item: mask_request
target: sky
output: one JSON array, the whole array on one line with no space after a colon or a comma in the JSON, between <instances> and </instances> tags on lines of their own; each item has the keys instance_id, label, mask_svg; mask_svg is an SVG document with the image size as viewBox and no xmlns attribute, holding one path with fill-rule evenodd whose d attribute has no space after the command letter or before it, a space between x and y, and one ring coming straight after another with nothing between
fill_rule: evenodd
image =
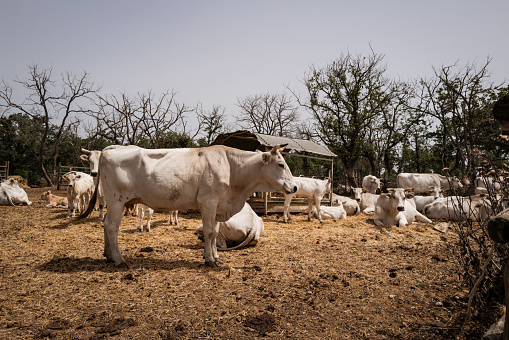
<instances>
[{"instance_id":1,"label":"sky","mask_svg":"<svg viewBox=\"0 0 509 340\"><path fill-rule=\"evenodd\" d=\"M312 66L319 68L327 66L343 54L368 55L373 51L384 56L388 76L405 80L432 76L434 66L474 63L482 67L490 57L491 80L497 84L509 80L509 19L509 0L430 0L424 1L404 0L314 1L244 0L229 1L201 0L174 1L170 0L139 1L129 0L0 0L0 79L10 84L15 77L27 77L30 64L42 69L52 68L57 80L64 71L80 75L85 70L103 94L125 94L177 92L176 101L189 106L201 104L204 110L211 110L214 105L221 105L230 118L238 114L237 101L248 96L266 94L287 93L287 86L298 93L305 94L302 79Z\"/></svg>"}]
</instances>

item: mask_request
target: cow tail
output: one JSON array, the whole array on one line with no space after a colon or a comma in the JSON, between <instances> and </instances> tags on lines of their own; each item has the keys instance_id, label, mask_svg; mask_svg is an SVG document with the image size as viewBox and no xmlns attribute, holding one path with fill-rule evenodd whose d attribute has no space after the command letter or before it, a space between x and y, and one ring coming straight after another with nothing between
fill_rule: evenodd
<instances>
[{"instance_id":1,"label":"cow tail","mask_svg":"<svg viewBox=\"0 0 509 340\"><path fill-rule=\"evenodd\" d=\"M100 181L99 171L97 175L97 180L93 195L92 196L90 201L89 202L87 209L83 212L77 217L77 221L85 218L88 217L93 210L95 206L97 201L98 189Z\"/></svg>"},{"instance_id":2,"label":"cow tail","mask_svg":"<svg viewBox=\"0 0 509 340\"><path fill-rule=\"evenodd\" d=\"M248 235L246 237L241 243L233 247L227 248L217 248L218 251L228 251L238 249L248 245L254 238L256 233L255 228L251 228Z\"/></svg>"}]
</instances>

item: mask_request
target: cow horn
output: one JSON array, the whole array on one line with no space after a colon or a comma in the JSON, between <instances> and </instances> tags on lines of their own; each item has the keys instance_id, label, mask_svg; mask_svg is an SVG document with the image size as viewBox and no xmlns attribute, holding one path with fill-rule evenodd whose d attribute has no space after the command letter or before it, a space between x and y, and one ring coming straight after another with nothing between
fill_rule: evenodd
<instances>
[{"instance_id":1,"label":"cow horn","mask_svg":"<svg viewBox=\"0 0 509 340\"><path fill-rule=\"evenodd\" d=\"M81 148L81 151L86 153L88 154L92 151L86 150L88 149Z\"/></svg>"},{"instance_id":2,"label":"cow horn","mask_svg":"<svg viewBox=\"0 0 509 340\"><path fill-rule=\"evenodd\" d=\"M277 151L282 152L288 144L287 143L285 144L278 144L274 146L271 152L274 153Z\"/></svg>"}]
</instances>

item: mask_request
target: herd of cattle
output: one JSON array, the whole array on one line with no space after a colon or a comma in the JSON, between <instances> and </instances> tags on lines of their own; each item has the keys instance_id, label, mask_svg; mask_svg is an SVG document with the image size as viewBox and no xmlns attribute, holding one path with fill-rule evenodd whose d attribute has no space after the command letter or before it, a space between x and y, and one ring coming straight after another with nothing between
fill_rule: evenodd
<instances>
[{"instance_id":1,"label":"herd of cattle","mask_svg":"<svg viewBox=\"0 0 509 340\"><path fill-rule=\"evenodd\" d=\"M331 180L293 176L281 154L284 147L276 146L269 152L249 152L222 146L217 146L195 149L143 149L136 146L110 146L101 151L90 151L83 149L82 159L90 164L90 175L82 172L69 172L62 177L68 182L67 197L58 197L47 190L39 199L48 201L47 207L67 208L67 218L74 218L79 211L78 219L87 218L94 208L99 210L99 219L104 221L104 257L118 265L125 265L118 244L118 231L122 216L132 209L141 211L139 230L143 231L143 218L146 213L148 217L146 230L150 232L150 220L154 211L171 211L170 223L178 224L178 210L196 209L201 211L203 224L197 227L197 232L205 243L204 256L207 265L216 266L219 260L217 250L229 250L256 244L264 230L263 221L246 202L254 192L281 192L285 195L283 219L286 223L291 217L289 210L292 197L306 197L308 201L308 219L315 217L321 222L325 219L342 219L361 213L372 215L374 223L379 226L392 225L403 227L415 221L433 223L431 219L459 220L472 219L485 220L492 212L492 202L482 194L497 184L485 178L478 178L475 183L477 195L444 197L444 193L459 190L464 186L457 178L433 174L402 173L398 175L396 188L382 188L380 180L371 174L363 178L362 187L352 189L351 196L342 196L331 192ZM13 178L0 182L0 204L5 205L31 204L25 192ZM329 194L331 205L322 205L322 201Z\"/></svg>"}]
</instances>

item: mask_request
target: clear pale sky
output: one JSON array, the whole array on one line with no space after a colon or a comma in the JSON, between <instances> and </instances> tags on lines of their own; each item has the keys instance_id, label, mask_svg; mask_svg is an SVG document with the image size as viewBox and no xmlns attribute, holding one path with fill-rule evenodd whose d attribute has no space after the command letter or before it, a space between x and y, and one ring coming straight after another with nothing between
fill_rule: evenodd
<instances>
[{"instance_id":1,"label":"clear pale sky","mask_svg":"<svg viewBox=\"0 0 509 340\"><path fill-rule=\"evenodd\" d=\"M390 76L406 79L415 79L432 75L432 66L450 65L458 61L462 65L473 62L483 66L489 56L493 82L499 83L509 78L509 1L436 0L424 1L401 0L333 1L287 1L269 0L203 1L63 0L54 1L36 0L0 0L0 78L10 83L14 77L28 76L28 66L35 64L42 69L52 67L57 80L62 72L68 71L78 74L85 70L91 74L91 78L107 94L147 92L151 90L157 94L173 90L177 92L177 101L192 107L200 102L207 111L217 104L225 107L227 115L238 114L237 99L250 95L286 92L285 85L303 93L301 81L311 65L322 68L344 53L369 55L371 46L375 53L382 54Z\"/></svg>"}]
</instances>

